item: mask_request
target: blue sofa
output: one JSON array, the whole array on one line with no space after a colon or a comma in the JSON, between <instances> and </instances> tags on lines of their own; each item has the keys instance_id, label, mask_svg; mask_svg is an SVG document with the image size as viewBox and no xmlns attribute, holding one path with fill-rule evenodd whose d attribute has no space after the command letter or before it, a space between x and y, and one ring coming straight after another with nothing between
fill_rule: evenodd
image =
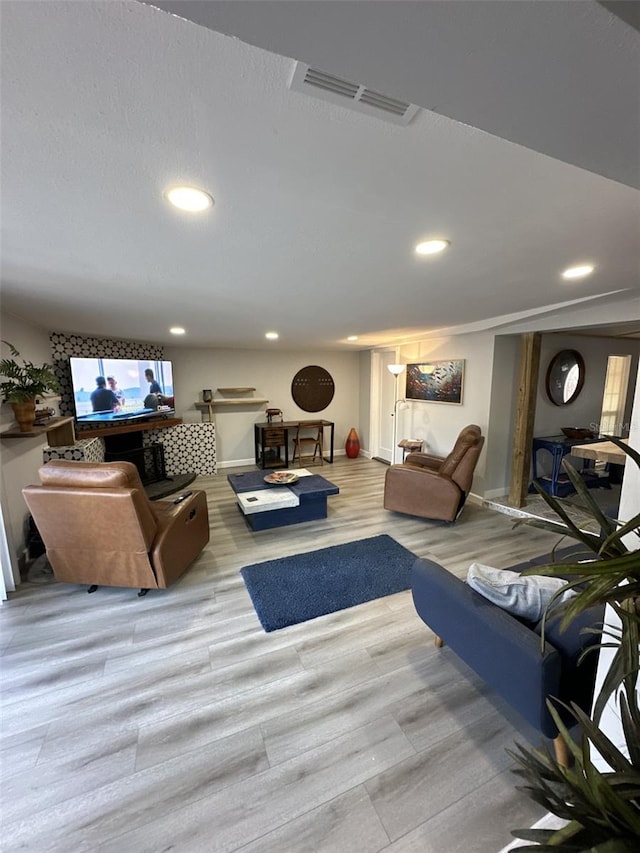
<instances>
[{"instance_id":1,"label":"blue sofa","mask_svg":"<svg viewBox=\"0 0 640 853\"><path fill-rule=\"evenodd\" d=\"M597 652L591 652L578 666L578 660L584 648L600 641L600 634L582 633L582 629L589 627L602 628L604 606L593 606L572 623L565 632L559 632L559 618L548 620L545 630L545 644L542 650L539 626L521 620L493 604L443 567L429 559L417 559L412 568L412 594L417 613L436 635L436 645L441 646L445 641L456 654L532 725L545 736L553 740L557 760L566 766L569 761L569 753L547 708L546 699L552 696L566 703L575 702L586 711L590 710L594 687ZM508 568L520 572L531 566L550 562L549 554ZM573 717L560 708L562 718L573 724ZM555 559L560 562L571 549L567 549Z\"/></svg>"}]
</instances>

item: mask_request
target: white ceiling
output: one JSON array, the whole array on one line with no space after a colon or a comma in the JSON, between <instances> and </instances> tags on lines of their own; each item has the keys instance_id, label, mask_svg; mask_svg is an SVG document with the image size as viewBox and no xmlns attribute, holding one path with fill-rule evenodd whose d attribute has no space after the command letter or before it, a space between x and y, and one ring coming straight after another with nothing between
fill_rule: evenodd
<instances>
[{"instance_id":1,"label":"white ceiling","mask_svg":"<svg viewBox=\"0 0 640 853\"><path fill-rule=\"evenodd\" d=\"M505 2L240 2L159 3L163 10L136 2L1 2L2 59L1 196L3 310L53 330L176 344L167 329L177 323L187 328L184 345L262 347L267 329L280 331L280 349L382 345L450 327L491 328L506 319L547 313L551 306L613 293L600 302L639 292L639 37L636 30L598 3ZM288 56L423 107L406 128L288 89L296 61ZM195 218L176 212L162 198L164 188L179 181L199 185L215 196L214 210ZM420 259L412 252L416 241L436 234L452 241L445 255ZM559 274L567 266L588 259L597 265L594 276L568 284ZM356 345L344 342L349 334L360 335Z\"/></svg>"}]
</instances>

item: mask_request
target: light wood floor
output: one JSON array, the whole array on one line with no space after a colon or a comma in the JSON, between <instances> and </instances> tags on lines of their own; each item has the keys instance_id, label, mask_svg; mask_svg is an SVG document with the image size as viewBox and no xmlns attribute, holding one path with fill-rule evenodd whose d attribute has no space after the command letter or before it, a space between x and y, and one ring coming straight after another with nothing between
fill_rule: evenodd
<instances>
[{"instance_id":1,"label":"light wood floor","mask_svg":"<svg viewBox=\"0 0 640 853\"><path fill-rule=\"evenodd\" d=\"M266 635L259 624L238 570L246 564L387 532L420 556L430 556L461 576L474 558L501 567L546 551L553 539L543 532L514 526L509 517L470 504L453 527L394 514L381 508L385 466L373 460L341 458L321 472L340 487L340 495L330 498L328 519L259 533L250 532L237 510L224 472L193 484L207 490L212 532L211 544L184 577L170 589L138 598L135 590L102 588L89 597L82 586L24 584L0 609L3 655L2 782L3 850L119 853L220 851L318 853L493 853L510 840L509 829L532 824L543 812L517 791L506 750L516 740L540 741L449 649L435 650L432 633L415 614L409 591Z\"/></svg>"}]
</instances>

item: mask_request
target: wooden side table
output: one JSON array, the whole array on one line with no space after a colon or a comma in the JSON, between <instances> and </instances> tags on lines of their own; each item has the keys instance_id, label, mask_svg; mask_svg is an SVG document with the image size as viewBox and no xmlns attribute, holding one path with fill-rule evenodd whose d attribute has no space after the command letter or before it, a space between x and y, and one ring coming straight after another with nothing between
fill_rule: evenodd
<instances>
[{"instance_id":1,"label":"wooden side table","mask_svg":"<svg viewBox=\"0 0 640 853\"><path fill-rule=\"evenodd\" d=\"M402 460L404 463L405 457L408 453L416 451L421 453L423 446L424 442L422 440L414 439L403 439L398 443L398 447L402 448L403 454Z\"/></svg>"}]
</instances>

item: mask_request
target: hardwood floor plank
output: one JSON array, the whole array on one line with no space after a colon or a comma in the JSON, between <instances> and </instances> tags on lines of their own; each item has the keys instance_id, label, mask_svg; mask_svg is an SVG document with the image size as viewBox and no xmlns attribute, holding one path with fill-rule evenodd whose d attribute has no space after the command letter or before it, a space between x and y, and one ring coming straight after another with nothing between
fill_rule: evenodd
<instances>
[{"instance_id":1,"label":"hardwood floor plank","mask_svg":"<svg viewBox=\"0 0 640 853\"><path fill-rule=\"evenodd\" d=\"M296 850L317 853L376 853L384 849L388 849L389 839L382 826L363 786L359 786L288 823L280 828L239 849L243 853L283 853Z\"/></svg>"},{"instance_id":2,"label":"hardwood floor plank","mask_svg":"<svg viewBox=\"0 0 640 853\"><path fill-rule=\"evenodd\" d=\"M103 587L89 597L84 587L64 584L23 584L0 609L4 689L1 739L3 835L7 850L122 853L215 851L347 853L493 851L509 841L509 829L534 821L543 811L515 791L504 750L526 729L449 649L435 650L432 633L416 615L409 590L268 634L260 626L239 571L244 565L386 533L418 555L432 557L461 577L473 559L502 567L549 550L556 537L530 528L513 529L513 519L470 503L452 526L389 512L381 507L386 466L371 460L338 458L322 472L341 489L329 502L328 519L255 533L246 526L224 474L200 479L192 487L206 489L212 540L191 568L173 587L137 598L136 591ZM486 832L492 846L480 849L474 821Z\"/></svg>"},{"instance_id":3,"label":"hardwood floor plank","mask_svg":"<svg viewBox=\"0 0 640 853\"><path fill-rule=\"evenodd\" d=\"M54 850L98 849L103 838L120 835L127 828L130 835L140 826L163 825L176 808L180 811L191 804L214 797L217 791L230 789L242 779L248 777L254 779L268 767L261 734L258 728L243 731L241 736L224 739L197 751L192 751L143 771L132 773L116 781L83 792L51 807L42 808L28 818L7 824L3 833L10 850L23 843L27 837L33 849Z\"/></svg>"},{"instance_id":4,"label":"hardwood floor plank","mask_svg":"<svg viewBox=\"0 0 640 853\"><path fill-rule=\"evenodd\" d=\"M514 788L515 776L509 771L502 771L478 787L400 838L386 849L387 853L496 853L505 844L504 819L508 815L510 828L523 828L533 825L540 816L540 809L533 801L520 795Z\"/></svg>"},{"instance_id":5,"label":"hardwood floor plank","mask_svg":"<svg viewBox=\"0 0 640 853\"><path fill-rule=\"evenodd\" d=\"M137 767L145 767L231 734L240 732L249 725L262 724L274 718L294 719L300 707L311 698L324 700L335 692L379 676L379 671L366 652L360 651L336 660L332 660L319 667L301 671L291 676L243 693L236 693L195 709L185 718L184 713L172 715L140 727Z\"/></svg>"},{"instance_id":6,"label":"hardwood floor plank","mask_svg":"<svg viewBox=\"0 0 640 853\"><path fill-rule=\"evenodd\" d=\"M397 763L391 768L380 773L365 785L378 815L390 838L395 840L417 825L440 812L453 802L460 799L512 764L504 749L504 723L497 712L486 714L465 728L463 738L458 731L432 744L430 748ZM454 773L453 768L464 768L464 772Z\"/></svg>"},{"instance_id":7,"label":"hardwood floor plank","mask_svg":"<svg viewBox=\"0 0 640 853\"><path fill-rule=\"evenodd\" d=\"M100 740L89 744L84 732L73 741L67 740L64 750L48 756L41 754L37 764L15 768L14 773L8 774L3 770L2 780L3 798L3 822L7 823L21 819L28 820L33 811L35 801L38 811L44 811L66 801L80 796L110 783L130 776L134 771L137 746L137 730L113 731L107 740L105 731L100 732Z\"/></svg>"},{"instance_id":8,"label":"hardwood floor plank","mask_svg":"<svg viewBox=\"0 0 640 853\"><path fill-rule=\"evenodd\" d=\"M285 763L205 798L202 802L177 810L146 824L142 830L126 833L111 844L100 847L103 851L134 849L140 853L157 853L170 835L177 849L216 851L232 851L248 843L348 791L407 756L413 754L413 750L393 719L389 717L376 720L353 733L336 739Z\"/></svg>"}]
</instances>

